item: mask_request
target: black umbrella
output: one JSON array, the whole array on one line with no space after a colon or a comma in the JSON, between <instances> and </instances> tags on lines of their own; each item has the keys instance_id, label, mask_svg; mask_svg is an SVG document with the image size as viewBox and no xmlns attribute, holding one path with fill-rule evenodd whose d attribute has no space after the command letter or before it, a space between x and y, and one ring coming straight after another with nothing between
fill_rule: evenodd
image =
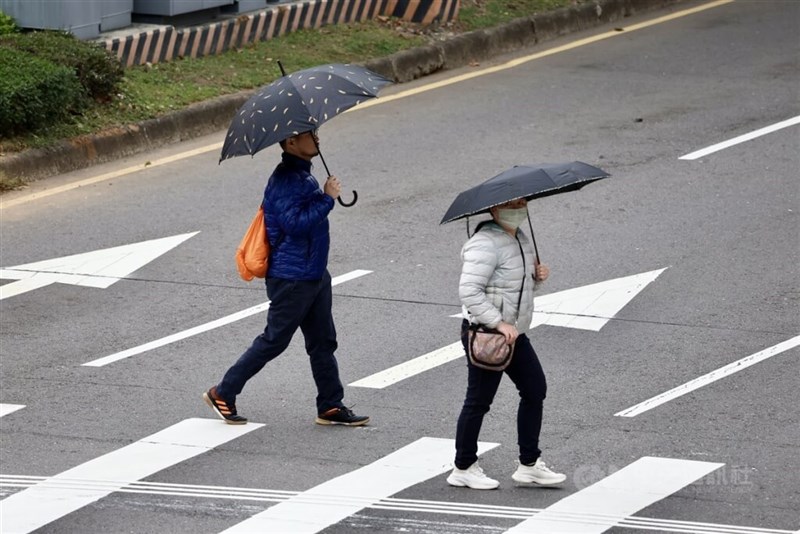
<instances>
[{"instance_id":1,"label":"black umbrella","mask_svg":"<svg viewBox=\"0 0 800 534\"><path fill-rule=\"evenodd\" d=\"M279 63L283 76L262 88L242 105L229 127L219 161L242 155L253 155L259 151L292 136L319 128L323 123L366 100L376 97L379 89L392 81L361 66L340 64L321 65L286 75ZM319 154L327 173L331 175L323 157Z\"/></svg>"},{"instance_id":2,"label":"black umbrella","mask_svg":"<svg viewBox=\"0 0 800 534\"><path fill-rule=\"evenodd\" d=\"M515 166L458 195L449 208L440 223L442 224L481 213L488 213L490 208L517 199L524 198L529 201L533 199L578 189L594 181L611 176L606 171L579 161L565 163ZM538 252L533 234L532 225L528 216L531 233L538 262Z\"/></svg>"}]
</instances>

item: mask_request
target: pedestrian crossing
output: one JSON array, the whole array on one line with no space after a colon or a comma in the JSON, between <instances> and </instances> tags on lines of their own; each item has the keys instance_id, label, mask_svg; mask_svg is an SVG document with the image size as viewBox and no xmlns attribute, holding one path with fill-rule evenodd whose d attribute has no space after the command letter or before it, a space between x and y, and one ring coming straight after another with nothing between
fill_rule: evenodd
<instances>
[{"instance_id":1,"label":"pedestrian crossing","mask_svg":"<svg viewBox=\"0 0 800 534\"><path fill-rule=\"evenodd\" d=\"M24 533L31 532L116 491L126 484L142 479L170 466L197 456L236 438L260 428L262 424L228 425L205 419L187 419L129 445L58 474L44 483L33 486L0 501L0 511L3 533ZM49 481L110 481L104 486L73 488L66 486L51 486Z\"/></svg>"},{"instance_id":2,"label":"pedestrian crossing","mask_svg":"<svg viewBox=\"0 0 800 534\"><path fill-rule=\"evenodd\" d=\"M496 527L499 533L593 534L619 528L691 533L792 534L787 530L636 517L643 508L669 497L725 464L672 458L643 457L594 484L570 494L545 508L533 508L394 498L399 493L439 477L451 469L454 443L451 439L423 437L361 467L303 491L273 490L143 481L169 467L180 464L265 426L253 423L239 426L226 425L215 419L187 419L119 449L50 477L21 474L0 475L0 486L6 494L16 490L0 502L1 532L25 534L62 520L65 516L112 495L148 494L170 498L217 499L265 502L265 509L219 531L228 534L254 532L316 533L345 522L365 510L484 518L516 522L512 527ZM540 302L549 306L531 326L546 324L597 331L620 310L623 295L636 294L660 275L664 269L613 281L614 286L587 286L588 290L562 292ZM381 389L464 356L460 341L349 384L356 387ZM87 367L101 367L268 310L269 301L182 332L83 364ZM364 276L371 271L355 270L333 279L334 286ZM593 299L606 305L607 314L588 314L584 303ZM21 404L0 404L0 418L26 408ZM480 443L480 456L501 446L497 443Z\"/></svg>"},{"instance_id":3,"label":"pedestrian crossing","mask_svg":"<svg viewBox=\"0 0 800 534\"><path fill-rule=\"evenodd\" d=\"M225 534L242 534L254 532L271 532L312 534L340 521L364 508L409 487L444 473L450 470L454 446L452 439L421 438L379 460L359 469L333 479L297 495L224 531ZM479 455L499 445L495 443L479 443Z\"/></svg>"},{"instance_id":4,"label":"pedestrian crossing","mask_svg":"<svg viewBox=\"0 0 800 534\"><path fill-rule=\"evenodd\" d=\"M283 502L303 492L224 486L197 485L150 482L134 482L126 484L109 481L53 481L43 476L0 475L0 489L24 488L39 484L50 484L76 488L114 485L119 487L116 492L122 494L152 495L196 499L198 509L203 507L202 500L218 500L269 503ZM608 522L609 515L584 512L560 512L550 509L481 504L467 502L390 498L385 498L364 506L364 509L428 514L435 519L427 521L427 525L444 524L434 518L442 516L518 520L523 521L547 512L550 520L573 524L577 522ZM662 532L673 532L707 534L798 534L792 531L690 521L629 516L622 518L615 517L617 528L639 529ZM340 497L340 501L347 502L346 497ZM503 531L502 527L493 530Z\"/></svg>"},{"instance_id":5,"label":"pedestrian crossing","mask_svg":"<svg viewBox=\"0 0 800 534\"><path fill-rule=\"evenodd\" d=\"M588 487L557 502L540 513L509 530L508 534L532 534L546 532L550 534L599 534L618 524L621 520L674 493L724 465L719 463L662 458L644 457Z\"/></svg>"},{"instance_id":6,"label":"pedestrian crossing","mask_svg":"<svg viewBox=\"0 0 800 534\"><path fill-rule=\"evenodd\" d=\"M455 502L393 498L395 494L446 473L450 469L454 443L451 439L424 437L368 464L304 491L289 491L202 485L175 484L140 480L174 465L186 461L261 428L262 424L228 425L209 419L187 419L140 440L51 477L23 475L0 475L0 489L23 489L0 501L3 533L25 534L57 521L66 515L112 494L143 494L200 499L221 499L275 503L264 510L222 531L226 534L256 532L314 534L343 521L365 509L455 516L460 518L481 517L519 521L506 533L590 534L601 533L613 527L687 533L748 534L792 534L786 530L636 517L636 513L649 505L667 497L723 466L719 463L669 458L644 457L543 509ZM481 457L501 444L481 442L478 449Z\"/></svg>"}]
</instances>

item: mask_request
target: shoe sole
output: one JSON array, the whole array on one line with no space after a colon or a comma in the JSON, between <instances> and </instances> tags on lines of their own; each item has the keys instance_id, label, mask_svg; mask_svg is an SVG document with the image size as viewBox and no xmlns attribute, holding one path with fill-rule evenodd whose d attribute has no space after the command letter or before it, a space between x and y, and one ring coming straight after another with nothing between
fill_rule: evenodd
<instances>
[{"instance_id":1,"label":"shoe sole","mask_svg":"<svg viewBox=\"0 0 800 534\"><path fill-rule=\"evenodd\" d=\"M329 425L352 426L361 426L365 425L369 422L369 418L365 419L364 421L352 422L353 423L332 421L324 419L318 417L315 419L315 423L321 425Z\"/></svg>"},{"instance_id":2,"label":"shoe sole","mask_svg":"<svg viewBox=\"0 0 800 534\"><path fill-rule=\"evenodd\" d=\"M233 425L242 425L247 423L247 420L241 421L233 421L226 418L218 409L213 402L209 396L207 392L203 394L204 400L208 405L225 423Z\"/></svg>"},{"instance_id":3,"label":"shoe sole","mask_svg":"<svg viewBox=\"0 0 800 534\"><path fill-rule=\"evenodd\" d=\"M467 485L457 480L452 480L449 476L447 479L447 483L452 486L455 487L467 487Z\"/></svg>"},{"instance_id":4,"label":"shoe sole","mask_svg":"<svg viewBox=\"0 0 800 534\"><path fill-rule=\"evenodd\" d=\"M454 487L464 487L469 489L480 490L491 490L499 488L499 483L494 486L480 487L476 487L470 486L466 483L462 482L459 480L448 477L446 482L450 485Z\"/></svg>"},{"instance_id":5,"label":"shoe sole","mask_svg":"<svg viewBox=\"0 0 800 534\"><path fill-rule=\"evenodd\" d=\"M512 480L518 484L516 485L523 486L528 486L547 487L556 486L562 484L566 479L561 481L547 482L539 482L532 480L521 480L513 476L512 475Z\"/></svg>"}]
</instances>

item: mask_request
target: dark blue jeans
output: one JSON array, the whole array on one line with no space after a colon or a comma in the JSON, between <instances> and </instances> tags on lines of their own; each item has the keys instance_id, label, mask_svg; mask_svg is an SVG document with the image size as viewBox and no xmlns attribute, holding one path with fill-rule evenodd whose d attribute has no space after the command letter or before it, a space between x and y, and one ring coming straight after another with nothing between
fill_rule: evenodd
<instances>
[{"instance_id":1,"label":"dark blue jeans","mask_svg":"<svg viewBox=\"0 0 800 534\"><path fill-rule=\"evenodd\" d=\"M305 340L305 347L308 354L318 394L316 400L318 414L335 407L343 407L343 387L339 377L338 365L334 353L337 348L336 333L332 315L332 299L331 278L327 270L322 279L314 281L300 281L268 278L266 284L268 297L271 301L267 317L267 325L263 333L254 339L252 344L226 373L217 387L217 394L228 402L233 403L247 381L257 373L270 361L281 354L288 346L296 330L300 328Z\"/></svg>"},{"instance_id":2,"label":"dark blue jeans","mask_svg":"<svg viewBox=\"0 0 800 534\"><path fill-rule=\"evenodd\" d=\"M520 462L526 464L534 463L540 457L539 438L542 423L543 405L547 388L545 376L537 356L526 334L520 334L516 341L512 360L505 372L518 388L520 399L517 414L517 430ZM478 441L484 415L489 411L504 372L486 370L473 366L467 356L468 374L468 385L465 400L457 423L455 467L465 469L477 461ZM468 321L463 321L461 338L466 352L467 340L466 336Z\"/></svg>"}]
</instances>

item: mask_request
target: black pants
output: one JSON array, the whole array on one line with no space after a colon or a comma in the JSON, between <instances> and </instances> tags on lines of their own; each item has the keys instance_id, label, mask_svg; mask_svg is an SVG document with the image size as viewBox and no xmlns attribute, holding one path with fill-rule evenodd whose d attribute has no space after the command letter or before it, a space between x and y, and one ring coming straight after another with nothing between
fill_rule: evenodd
<instances>
[{"instance_id":1,"label":"black pants","mask_svg":"<svg viewBox=\"0 0 800 534\"><path fill-rule=\"evenodd\" d=\"M545 376L537 356L526 334L520 334L516 341L512 361L505 371L518 389L520 398L517 414L517 430L520 462L526 464L534 463L540 457L539 438L542 422L543 404L547 388ZM468 385L465 400L457 423L455 467L465 470L477 460L478 441L484 415L489 411L502 377L502 372L486 370L473 366L467 358L468 370ZM461 338L466 352L467 340L467 321L463 321Z\"/></svg>"},{"instance_id":2,"label":"black pants","mask_svg":"<svg viewBox=\"0 0 800 534\"><path fill-rule=\"evenodd\" d=\"M299 281L270 278L266 280L267 294L271 301L267 317L267 325L264 331L225 374L216 391L225 400L233 404L247 381L262 369L266 364L284 351L298 328L302 330L318 394L316 400L318 413L337 407L343 407L343 387L340 380L338 366L334 353L337 348L336 333L332 316L332 299L331 278L327 270L322 279L314 281Z\"/></svg>"}]
</instances>

